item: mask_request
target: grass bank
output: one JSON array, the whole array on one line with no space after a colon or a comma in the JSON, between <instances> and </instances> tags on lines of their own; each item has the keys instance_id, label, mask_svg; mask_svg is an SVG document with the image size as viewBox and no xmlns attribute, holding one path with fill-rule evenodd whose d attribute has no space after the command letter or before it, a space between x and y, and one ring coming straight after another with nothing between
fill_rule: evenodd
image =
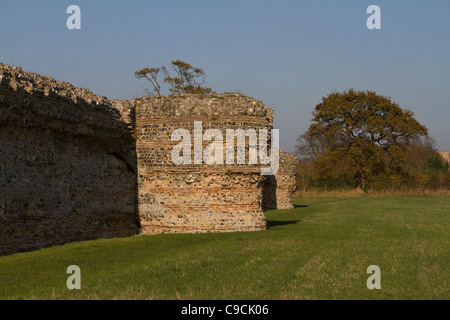
<instances>
[{"instance_id":1,"label":"grass bank","mask_svg":"<svg viewBox=\"0 0 450 320\"><path fill-rule=\"evenodd\" d=\"M266 211L269 227L266 231L241 233L161 235L132 237L79 242L0 257L0 299L450 299L450 197L384 197L378 198L295 199L296 209ZM81 270L81 290L68 290L66 285L68 265L78 265ZM381 290L370 290L366 287L367 269L372 264L381 268Z\"/></svg>"}]
</instances>

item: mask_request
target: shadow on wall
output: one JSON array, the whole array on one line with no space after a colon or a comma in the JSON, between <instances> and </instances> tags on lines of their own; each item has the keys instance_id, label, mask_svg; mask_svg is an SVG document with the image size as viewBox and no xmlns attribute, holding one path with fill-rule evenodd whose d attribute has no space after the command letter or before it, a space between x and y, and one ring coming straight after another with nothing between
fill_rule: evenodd
<instances>
[{"instance_id":1,"label":"shadow on wall","mask_svg":"<svg viewBox=\"0 0 450 320\"><path fill-rule=\"evenodd\" d=\"M277 209L277 196L276 198L277 182L276 177L272 175L268 175L270 176L266 176L266 178L263 183L262 198L262 210L264 211L268 210Z\"/></svg>"}]
</instances>

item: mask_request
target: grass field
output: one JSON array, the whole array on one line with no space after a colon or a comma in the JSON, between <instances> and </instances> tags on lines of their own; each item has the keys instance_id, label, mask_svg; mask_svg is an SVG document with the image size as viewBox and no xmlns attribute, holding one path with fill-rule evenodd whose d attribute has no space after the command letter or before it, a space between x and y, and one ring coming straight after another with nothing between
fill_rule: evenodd
<instances>
[{"instance_id":1,"label":"grass field","mask_svg":"<svg viewBox=\"0 0 450 320\"><path fill-rule=\"evenodd\" d=\"M266 231L242 233L161 235L131 237L80 242L0 257L0 299L450 299L450 197L408 197L384 198L296 199L296 209L265 212L270 226ZM81 270L81 290L68 290L66 285L68 265L78 265ZM375 264L381 268L381 290L368 290L366 268Z\"/></svg>"}]
</instances>

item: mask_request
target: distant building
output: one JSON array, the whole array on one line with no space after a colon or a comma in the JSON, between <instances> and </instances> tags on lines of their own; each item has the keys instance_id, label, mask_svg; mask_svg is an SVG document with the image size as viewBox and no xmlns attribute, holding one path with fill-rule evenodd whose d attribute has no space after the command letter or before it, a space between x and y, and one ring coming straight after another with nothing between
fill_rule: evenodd
<instances>
[{"instance_id":1,"label":"distant building","mask_svg":"<svg viewBox=\"0 0 450 320\"><path fill-rule=\"evenodd\" d=\"M446 150L447 151L438 151L439 155L445 160L443 161L448 161L446 162L450 163L450 151Z\"/></svg>"}]
</instances>

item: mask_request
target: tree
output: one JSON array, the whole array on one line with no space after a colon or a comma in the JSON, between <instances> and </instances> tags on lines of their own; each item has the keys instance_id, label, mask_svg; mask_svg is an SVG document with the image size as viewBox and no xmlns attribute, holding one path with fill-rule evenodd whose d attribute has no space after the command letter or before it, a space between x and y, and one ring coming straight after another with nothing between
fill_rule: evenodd
<instances>
[{"instance_id":1,"label":"tree","mask_svg":"<svg viewBox=\"0 0 450 320\"><path fill-rule=\"evenodd\" d=\"M313 170L314 168L312 163L307 161L303 161L299 163L298 168L297 181L297 185L302 192L306 192L310 184L312 176L313 176Z\"/></svg>"},{"instance_id":2,"label":"tree","mask_svg":"<svg viewBox=\"0 0 450 320\"><path fill-rule=\"evenodd\" d=\"M175 71L176 75L175 77L170 76L170 75L165 67L161 68L165 76L164 81L170 85L170 91L174 94L207 94L211 92L211 88L203 87L202 85L205 81L206 75L202 69L193 66L188 63L184 62L180 60L171 61L173 70ZM196 81L200 80L200 82Z\"/></svg>"},{"instance_id":3,"label":"tree","mask_svg":"<svg viewBox=\"0 0 450 320\"><path fill-rule=\"evenodd\" d=\"M174 76L170 75L170 74L165 66L150 68L144 68L135 72L135 77L139 79L144 78L148 80L152 84L153 90L146 89L144 88L148 95L161 95L161 88L158 82L158 75L161 70L164 76L163 81L169 85L169 92L172 94L208 94L212 92L211 88L202 86L205 82L206 74L201 68L194 67L190 64L180 60L171 60L172 69L176 72Z\"/></svg>"},{"instance_id":4,"label":"tree","mask_svg":"<svg viewBox=\"0 0 450 320\"><path fill-rule=\"evenodd\" d=\"M424 162L426 170L430 173L432 174L441 173L447 173L448 171L448 162L444 161L439 155L430 155L426 157Z\"/></svg>"},{"instance_id":5,"label":"tree","mask_svg":"<svg viewBox=\"0 0 450 320\"><path fill-rule=\"evenodd\" d=\"M413 140L408 146L405 152L406 158L412 172L415 173L421 174L428 169L425 164L425 160L429 157L439 157L438 150L438 146L436 140L427 134L426 136Z\"/></svg>"},{"instance_id":6,"label":"tree","mask_svg":"<svg viewBox=\"0 0 450 320\"><path fill-rule=\"evenodd\" d=\"M300 160L301 161L308 161L313 160L317 158L326 154L330 150L334 150L345 142L345 138L341 135L337 135L332 137L325 136L323 132L318 132L314 135L310 135L308 131L306 131L298 137L297 142L298 142L295 153Z\"/></svg>"},{"instance_id":7,"label":"tree","mask_svg":"<svg viewBox=\"0 0 450 320\"><path fill-rule=\"evenodd\" d=\"M352 89L342 92L334 92L322 98L322 102L314 108L312 123L309 128L307 134L311 146L321 145L322 151L315 154L315 162L318 172L325 176L336 175L349 175L353 177L358 187L364 188L368 177L382 173L398 174L404 170L406 165L405 150L410 141L427 134L427 128L414 119L412 111L402 109L388 97L381 96L372 91L356 91ZM301 144L296 151L301 150ZM300 139L306 140L301 135Z\"/></svg>"},{"instance_id":8,"label":"tree","mask_svg":"<svg viewBox=\"0 0 450 320\"><path fill-rule=\"evenodd\" d=\"M153 90L151 91L146 88L142 88L147 92L147 95L152 95L157 94L159 97L161 94L161 88L159 84L157 79L160 68L144 68L135 72L135 77L139 79L144 78L148 80L152 85L153 86Z\"/></svg>"}]
</instances>

